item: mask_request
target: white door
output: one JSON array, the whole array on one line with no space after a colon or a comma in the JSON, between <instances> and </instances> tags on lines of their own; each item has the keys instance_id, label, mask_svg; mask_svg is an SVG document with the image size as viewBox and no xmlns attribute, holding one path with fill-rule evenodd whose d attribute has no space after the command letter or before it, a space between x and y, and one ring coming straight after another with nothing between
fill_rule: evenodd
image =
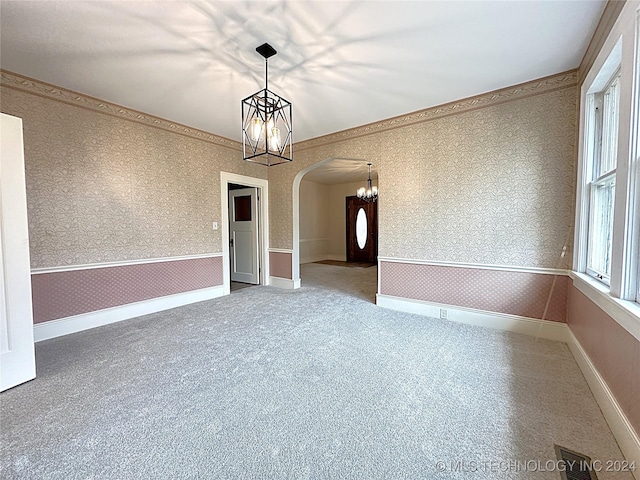
<instances>
[{"instance_id":1,"label":"white door","mask_svg":"<svg viewBox=\"0 0 640 480\"><path fill-rule=\"evenodd\" d=\"M35 378L35 360L31 295L29 248L27 218L22 129L22 119L2 114L0 120L0 392Z\"/></svg>"},{"instance_id":2,"label":"white door","mask_svg":"<svg viewBox=\"0 0 640 480\"><path fill-rule=\"evenodd\" d=\"M229 190L229 224L231 281L259 284L259 275L258 206L258 197L256 188Z\"/></svg>"}]
</instances>

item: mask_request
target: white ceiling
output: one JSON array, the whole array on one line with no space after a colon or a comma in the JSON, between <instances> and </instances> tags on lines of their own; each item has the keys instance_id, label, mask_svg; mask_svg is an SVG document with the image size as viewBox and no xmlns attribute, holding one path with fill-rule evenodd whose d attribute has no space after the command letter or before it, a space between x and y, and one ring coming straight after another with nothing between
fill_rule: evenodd
<instances>
[{"instance_id":1,"label":"white ceiling","mask_svg":"<svg viewBox=\"0 0 640 480\"><path fill-rule=\"evenodd\" d=\"M359 182L366 186L366 181L368 177L368 169L366 160L354 159L346 159L334 158L323 163L318 166L304 175L303 180L324 184L339 184ZM371 177L374 185L377 185L377 171L376 166L372 165Z\"/></svg>"},{"instance_id":2,"label":"white ceiling","mask_svg":"<svg viewBox=\"0 0 640 480\"><path fill-rule=\"evenodd\" d=\"M293 103L294 141L299 141L497 89L578 67L605 4L601 1L242 1L0 1L0 67L11 71L240 141L240 100L264 86L264 61L254 48L267 41L279 51L269 62L270 88Z\"/></svg>"}]
</instances>

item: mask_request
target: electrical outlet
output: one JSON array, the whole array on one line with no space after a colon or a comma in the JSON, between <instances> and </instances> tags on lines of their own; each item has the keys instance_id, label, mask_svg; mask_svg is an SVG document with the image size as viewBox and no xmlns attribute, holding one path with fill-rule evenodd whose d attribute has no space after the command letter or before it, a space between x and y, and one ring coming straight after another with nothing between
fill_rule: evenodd
<instances>
[{"instance_id":1,"label":"electrical outlet","mask_svg":"<svg viewBox=\"0 0 640 480\"><path fill-rule=\"evenodd\" d=\"M213 222L212 224L213 230L218 230L218 222Z\"/></svg>"},{"instance_id":2,"label":"electrical outlet","mask_svg":"<svg viewBox=\"0 0 640 480\"><path fill-rule=\"evenodd\" d=\"M447 319L447 310L445 309L440 309L440 318L443 319Z\"/></svg>"}]
</instances>

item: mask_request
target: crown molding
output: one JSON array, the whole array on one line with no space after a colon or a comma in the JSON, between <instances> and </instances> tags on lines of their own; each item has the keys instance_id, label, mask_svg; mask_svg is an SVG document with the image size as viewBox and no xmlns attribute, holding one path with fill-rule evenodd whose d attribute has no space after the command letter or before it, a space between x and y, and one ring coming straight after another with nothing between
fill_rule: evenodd
<instances>
[{"instance_id":1,"label":"crown molding","mask_svg":"<svg viewBox=\"0 0 640 480\"><path fill-rule=\"evenodd\" d=\"M593 65L598 54L612 29L622 10L627 0L609 0L606 4L602 13L599 21L578 69L578 81L579 85L583 84L588 72Z\"/></svg>"},{"instance_id":2,"label":"crown molding","mask_svg":"<svg viewBox=\"0 0 640 480\"><path fill-rule=\"evenodd\" d=\"M293 145L298 151L347 140L433 120L451 115L489 107L507 102L566 88L577 87L578 71L576 69L513 86L426 109L303 141ZM239 142L115 104L8 71L0 69L0 86L28 93L67 104L179 134L231 149L240 151L242 146Z\"/></svg>"},{"instance_id":3,"label":"crown molding","mask_svg":"<svg viewBox=\"0 0 640 480\"><path fill-rule=\"evenodd\" d=\"M452 115L497 105L508 102L567 88L577 87L577 69L564 72L506 88L448 103L380 121L304 141L294 144L296 151L304 150L324 145L382 132L411 125L425 122Z\"/></svg>"},{"instance_id":4,"label":"crown molding","mask_svg":"<svg viewBox=\"0 0 640 480\"><path fill-rule=\"evenodd\" d=\"M239 142L201 130L193 128L174 122L93 97L8 71L0 69L0 87L4 87L35 95L66 104L93 111L152 127L175 133L200 140L220 146L240 151L242 146Z\"/></svg>"}]
</instances>

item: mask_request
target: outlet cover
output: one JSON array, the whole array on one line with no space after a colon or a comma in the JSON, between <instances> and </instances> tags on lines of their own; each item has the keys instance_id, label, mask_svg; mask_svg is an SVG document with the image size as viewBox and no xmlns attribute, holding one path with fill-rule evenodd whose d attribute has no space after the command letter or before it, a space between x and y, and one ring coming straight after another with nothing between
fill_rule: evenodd
<instances>
[{"instance_id":1,"label":"outlet cover","mask_svg":"<svg viewBox=\"0 0 640 480\"><path fill-rule=\"evenodd\" d=\"M448 313L446 309L440 309L440 318L443 319L447 319L447 317Z\"/></svg>"}]
</instances>

